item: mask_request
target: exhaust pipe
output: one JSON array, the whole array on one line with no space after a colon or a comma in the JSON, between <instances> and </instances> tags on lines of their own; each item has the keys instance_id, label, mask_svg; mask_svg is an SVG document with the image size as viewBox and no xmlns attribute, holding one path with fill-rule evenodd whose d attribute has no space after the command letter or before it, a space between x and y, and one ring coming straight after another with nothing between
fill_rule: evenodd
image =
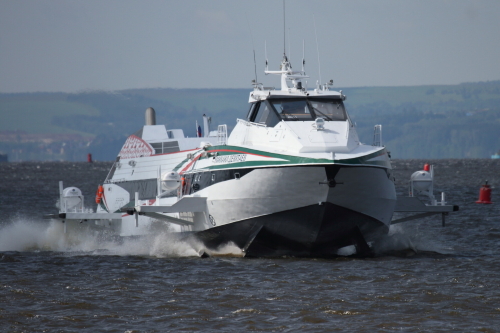
<instances>
[{"instance_id":1,"label":"exhaust pipe","mask_svg":"<svg viewBox=\"0 0 500 333\"><path fill-rule=\"evenodd\" d=\"M155 111L152 107L148 107L145 113L145 125L156 125L156 120Z\"/></svg>"}]
</instances>

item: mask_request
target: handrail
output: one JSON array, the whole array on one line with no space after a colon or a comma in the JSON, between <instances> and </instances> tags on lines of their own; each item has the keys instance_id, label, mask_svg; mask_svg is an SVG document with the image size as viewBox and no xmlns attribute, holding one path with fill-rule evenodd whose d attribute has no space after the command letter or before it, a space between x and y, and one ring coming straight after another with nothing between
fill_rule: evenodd
<instances>
[{"instance_id":1,"label":"handrail","mask_svg":"<svg viewBox=\"0 0 500 333\"><path fill-rule=\"evenodd\" d=\"M227 125L225 124L221 125L218 125L218 129L217 134L218 145L226 145L227 143Z\"/></svg>"}]
</instances>

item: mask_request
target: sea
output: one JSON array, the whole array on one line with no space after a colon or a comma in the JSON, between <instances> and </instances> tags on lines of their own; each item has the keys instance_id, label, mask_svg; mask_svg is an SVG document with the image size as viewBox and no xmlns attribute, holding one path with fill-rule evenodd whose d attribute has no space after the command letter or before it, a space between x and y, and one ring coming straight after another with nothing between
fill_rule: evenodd
<instances>
[{"instance_id":1,"label":"sea","mask_svg":"<svg viewBox=\"0 0 500 333\"><path fill-rule=\"evenodd\" d=\"M62 234L61 222L42 219L43 215L57 213L58 181L80 188L85 196L86 207L92 208L97 187L106 177L112 163L39 162L0 163L0 332L251 332L500 332L500 160L472 159L393 160L397 194L408 195L410 175L428 163L435 167L435 194L439 199L444 191L447 203L458 205L461 210L449 214L443 228L440 214L391 226L389 234L376 248L374 257L360 258L349 256L327 259L285 257L262 259L247 259L229 245L218 255L202 259L192 246L176 239L165 230L147 237L124 240L102 240L92 235L82 235L69 241ZM492 204L476 204L481 186L487 179L492 188Z\"/></svg>"}]
</instances>

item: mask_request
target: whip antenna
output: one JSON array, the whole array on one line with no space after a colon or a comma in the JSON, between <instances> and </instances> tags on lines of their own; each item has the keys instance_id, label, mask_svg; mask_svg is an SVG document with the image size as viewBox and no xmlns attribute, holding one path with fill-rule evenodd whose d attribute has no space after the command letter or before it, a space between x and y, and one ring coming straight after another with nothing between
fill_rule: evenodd
<instances>
[{"instance_id":1,"label":"whip antenna","mask_svg":"<svg viewBox=\"0 0 500 333\"><path fill-rule=\"evenodd\" d=\"M258 82L257 77L256 64L255 49L253 51L254 61L254 65L255 79L256 83Z\"/></svg>"},{"instance_id":2,"label":"whip antenna","mask_svg":"<svg viewBox=\"0 0 500 333\"><path fill-rule=\"evenodd\" d=\"M288 38L289 44L289 52L288 56L291 60L291 49L290 34L291 36L290 32L290 28L288 28L289 34Z\"/></svg>"},{"instance_id":3,"label":"whip antenna","mask_svg":"<svg viewBox=\"0 0 500 333\"><path fill-rule=\"evenodd\" d=\"M265 54L266 62L265 60L266 67L266 71L268 71L268 64L267 49L267 42L265 39ZM267 73L266 74L267 76Z\"/></svg>"},{"instance_id":4,"label":"whip antenna","mask_svg":"<svg viewBox=\"0 0 500 333\"><path fill-rule=\"evenodd\" d=\"M251 37L252 43L253 52L254 62L255 81L256 84L258 82L257 77L256 64L255 49L253 36L248 19L248 17L246 13L245 14L247 22L247 23Z\"/></svg>"},{"instance_id":5,"label":"whip antenna","mask_svg":"<svg viewBox=\"0 0 500 333\"><path fill-rule=\"evenodd\" d=\"M316 24L315 20L315 16L313 15L314 28L315 30L315 35L317 47L318 67L319 75L319 81L322 82L321 77L320 60L319 52L319 48L317 36Z\"/></svg>"},{"instance_id":6,"label":"whip antenna","mask_svg":"<svg viewBox=\"0 0 500 333\"><path fill-rule=\"evenodd\" d=\"M284 33L284 56L286 56L286 43L285 38L286 40L286 35L285 18L285 0L283 0L283 23L284 31L283 29Z\"/></svg>"},{"instance_id":7,"label":"whip antenna","mask_svg":"<svg viewBox=\"0 0 500 333\"><path fill-rule=\"evenodd\" d=\"M305 67L304 69L305 65L305 43L303 39L303 52L302 67L302 72L305 72Z\"/></svg>"}]
</instances>

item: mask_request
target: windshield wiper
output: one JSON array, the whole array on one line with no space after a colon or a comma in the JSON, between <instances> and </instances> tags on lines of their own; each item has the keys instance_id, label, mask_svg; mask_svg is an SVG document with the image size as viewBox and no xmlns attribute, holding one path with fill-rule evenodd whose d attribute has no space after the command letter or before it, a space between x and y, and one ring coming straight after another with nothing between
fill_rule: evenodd
<instances>
[{"instance_id":1,"label":"windshield wiper","mask_svg":"<svg viewBox=\"0 0 500 333\"><path fill-rule=\"evenodd\" d=\"M318 108L312 107L312 109L316 112L320 113L322 115L327 118L327 120L333 121L333 119L332 119L328 116L322 112L317 109Z\"/></svg>"}]
</instances>

